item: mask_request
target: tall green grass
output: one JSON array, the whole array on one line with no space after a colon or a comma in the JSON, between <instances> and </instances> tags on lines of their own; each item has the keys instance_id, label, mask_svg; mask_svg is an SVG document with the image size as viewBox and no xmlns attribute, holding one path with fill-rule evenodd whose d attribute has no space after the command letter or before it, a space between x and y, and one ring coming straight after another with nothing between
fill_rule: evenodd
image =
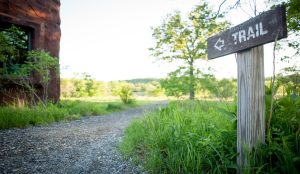
<instances>
[{"instance_id":1,"label":"tall green grass","mask_svg":"<svg viewBox=\"0 0 300 174\"><path fill-rule=\"evenodd\" d=\"M133 121L126 130L125 135L119 147L121 152L127 157L132 157L137 162L143 164L146 170L152 173L221 173L236 173L236 119L234 111L236 106L233 104L202 101L184 101L180 102L171 102L169 106L154 112L148 113L145 118ZM300 173L300 96L287 96L275 100L273 115L270 128L267 130L266 143L253 149L250 154L250 159L243 173Z\"/></svg>"},{"instance_id":2,"label":"tall green grass","mask_svg":"<svg viewBox=\"0 0 300 174\"><path fill-rule=\"evenodd\" d=\"M271 124L267 131L266 140L266 144L259 146L254 149L252 153L252 157L249 165L250 167L246 172L251 173L300 173L300 97L293 94L276 99L274 102L273 116L271 120ZM266 115L268 120L269 112L269 100L267 97L267 113Z\"/></svg>"},{"instance_id":3,"label":"tall green grass","mask_svg":"<svg viewBox=\"0 0 300 174\"><path fill-rule=\"evenodd\" d=\"M126 130L125 136L120 146L120 150L127 156L134 156L135 161L142 162L146 169L152 173L228 173L235 172L236 146L236 133L234 123L227 117L222 116L217 108L224 108L229 107L224 104L213 102L171 102L167 108L161 108L159 111L148 113L144 119L134 121Z\"/></svg>"},{"instance_id":4,"label":"tall green grass","mask_svg":"<svg viewBox=\"0 0 300 174\"><path fill-rule=\"evenodd\" d=\"M41 105L35 106L26 106L22 107L8 106L0 106L0 129L4 129L16 127L18 128L25 127L33 125L39 125L48 124L53 122L64 121L79 119L83 116L99 115L121 110L125 109L129 107L133 107L137 105L126 105L116 101L110 102L97 102L77 100L63 100L57 104L53 104L49 103L46 108Z\"/></svg>"}]
</instances>

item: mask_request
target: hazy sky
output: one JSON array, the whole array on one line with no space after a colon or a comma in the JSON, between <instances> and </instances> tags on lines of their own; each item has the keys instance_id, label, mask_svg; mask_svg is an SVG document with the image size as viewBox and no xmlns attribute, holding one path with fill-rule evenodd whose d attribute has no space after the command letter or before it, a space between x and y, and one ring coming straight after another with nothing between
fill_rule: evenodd
<instances>
[{"instance_id":1,"label":"hazy sky","mask_svg":"<svg viewBox=\"0 0 300 174\"><path fill-rule=\"evenodd\" d=\"M168 13L178 10L185 14L201 1L199 0L84 0L61 0L61 28L62 32L60 54L60 60L62 77L72 77L75 72L79 73L86 72L99 80L122 80L136 78L155 78L166 77L167 73L176 69L177 64L172 64L160 62L155 62L154 58L150 57L150 53L148 50L153 44L152 33L150 27L159 25ZM216 71L217 77L236 77L236 63L233 55L207 62L199 61L197 64L198 67L212 66ZM232 15L229 15L229 20L235 25L251 17L245 8L241 11L234 11ZM209 1L216 10L222 0ZM266 68L266 75L271 74L271 68ZM270 54L269 48L265 51ZM268 60L265 64L271 64Z\"/></svg>"}]
</instances>

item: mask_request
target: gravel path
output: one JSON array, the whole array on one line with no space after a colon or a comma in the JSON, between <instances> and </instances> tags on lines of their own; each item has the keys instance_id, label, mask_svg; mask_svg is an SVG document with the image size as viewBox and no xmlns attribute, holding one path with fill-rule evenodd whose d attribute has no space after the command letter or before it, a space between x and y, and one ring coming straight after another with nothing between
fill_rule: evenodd
<instances>
[{"instance_id":1,"label":"gravel path","mask_svg":"<svg viewBox=\"0 0 300 174\"><path fill-rule=\"evenodd\" d=\"M133 165L130 161L125 161L118 152L116 147L120 141L126 127L132 119L142 116L144 112L166 103L154 104L141 107L129 109L125 111L110 114L103 116L86 117L80 120L73 121L68 123L57 123L46 126L36 127L38 126L22 129L0 130L0 173L51 173L71 174L88 173L101 173L105 174L118 173L143 173L138 166Z\"/></svg>"}]
</instances>

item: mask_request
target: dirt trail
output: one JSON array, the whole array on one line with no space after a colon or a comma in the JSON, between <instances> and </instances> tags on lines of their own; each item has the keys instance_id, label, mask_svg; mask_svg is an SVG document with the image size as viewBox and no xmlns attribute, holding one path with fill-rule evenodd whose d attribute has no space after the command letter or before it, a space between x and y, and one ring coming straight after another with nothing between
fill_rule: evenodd
<instances>
[{"instance_id":1,"label":"dirt trail","mask_svg":"<svg viewBox=\"0 0 300 174\"><path fill-rule=\"evenodd\" d=\"M82 119L66 123L57 123L46 126L37 127L37 126L24 129L12 129L0 131L0 173L60 173L64 174L67 173L73 174L82 173L102 173L106 174L117 173L142 173L139 167L132 164L128 161L124 161L118 152L116 148L122 137L125 129L132 119L143 116L144 112L166 104L166 102L148 105L142 107L129 109L125 111L110 114L102 116L86 117Z\"/></svg>"}]
</instances>

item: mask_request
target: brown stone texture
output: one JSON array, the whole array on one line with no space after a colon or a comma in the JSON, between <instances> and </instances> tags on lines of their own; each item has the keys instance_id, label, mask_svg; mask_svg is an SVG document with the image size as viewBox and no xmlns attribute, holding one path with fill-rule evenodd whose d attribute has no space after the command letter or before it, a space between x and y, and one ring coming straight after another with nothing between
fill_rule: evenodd
<instances>
[{"instance_id":1,"label":"brown stone texture","mask_svg":"<svg viewBox=\"0 0 300 174\"><path fill-rule=\"evenodd\" d=\"M61 32L60 27L60 0L0 0L0 22L10 23L21 26L28 27L32 30L33 38L32 36L33 49L41 49L50 52L51 55L58 58L59 54ZM60 91L60 81L58 72L51 72L51 76L52 76L49 88L49 98L55 101L59 101ZM0 102L5 100L2 94Z\"/></svg>"}]
</instances>

